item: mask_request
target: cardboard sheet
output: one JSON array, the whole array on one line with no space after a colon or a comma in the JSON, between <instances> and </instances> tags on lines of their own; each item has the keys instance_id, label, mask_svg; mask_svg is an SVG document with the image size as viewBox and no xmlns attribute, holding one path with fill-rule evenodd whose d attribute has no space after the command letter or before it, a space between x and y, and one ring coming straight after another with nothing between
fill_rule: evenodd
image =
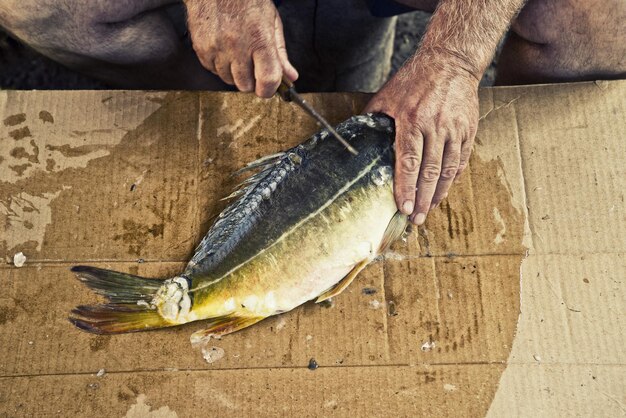
<instances>
[{"instance_id":1,"label":"cardboard sheet","mask_svg":"<svg viewBox=\"0 0 626 418\"><path fill-rule=\"evenodd\" d=\"M93 336L74 329L65 318L72 306L99 301L67 270L74 264L90 264L151 277L168 277L181 270L223 203L219 201L237 182L227 175L253 159L296 145L317 128L299 109L275 100L263 101L247 94L170 92L0 92L0 257L7 263L0 265L0 413L12 416L80 415L173 416L310 415L387 415L490 416L571 414L618 416L626 405L624 333L626 227L625 180L626 83L621 81L548 86L485 89L481 91L481 123L470 167L444 203L404 242L399 242L379 261L370 265L331 306L309 304L213 343L224 356L209 364L189 342L189 334L204 327L201 322L163 331L114 336ZM334 123L360 111L368 96L352 94L322 94L307 96ZM23 268L13 266L13 256L22 251L27 259ZM306 367L313 357L320 366L314 371Z\"/></svg>"}]
</instances>

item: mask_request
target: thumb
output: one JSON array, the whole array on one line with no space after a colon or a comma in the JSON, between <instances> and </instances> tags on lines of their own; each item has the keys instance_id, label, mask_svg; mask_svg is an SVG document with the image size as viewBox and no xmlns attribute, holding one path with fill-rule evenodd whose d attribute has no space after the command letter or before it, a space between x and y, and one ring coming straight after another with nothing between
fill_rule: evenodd
<instances>
[{"instance_id":1,"label":"thumb","mask_svg":"<svg viewBox=\"0 0 626 418\"><path fill-rule=\"evenodd\" d=\"M276 13L275 22L275 41L280 62L283 68L284 74L290 81L295 81L299 76L297 71L289 61L286 48L282 21L278 13Z\"/></svg>"}]
</instances>

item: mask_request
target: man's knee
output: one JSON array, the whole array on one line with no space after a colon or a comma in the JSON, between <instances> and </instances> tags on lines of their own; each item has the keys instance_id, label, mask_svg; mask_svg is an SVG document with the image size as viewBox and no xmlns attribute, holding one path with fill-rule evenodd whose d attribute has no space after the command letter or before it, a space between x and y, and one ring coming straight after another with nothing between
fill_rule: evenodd
<instances>
[{"instance_id":1,"label":"man's knee","mask_svg":"<svg viewBox=\"0 0 626 418\"><path fill-rule=\"evenodd\" d=\"M511 32L502 53L499 71L518 73L529 81L571 80L619 76L626 71L626 44L622 41L626 36L626 3L621 0L608 0L600 2L593 2L586 0L558 0L547 2L540 0L531 0L524 8L512 24Z\"/></svg>"},{"instance_id":2,"label":"man's knee","mask_svg":"<svg viewBox=\"0 0 626 418\"><path fill-rule=\"evenodd\" d=\"M88 66L95 61L99 61L119 65L126 65L140 63L165 62L174 58L179 52L181 45L171 23L161 10L143 10L136 5L143 2L147 6L163 0L128 2L122 2L129 5L127 9L121 8L119 2L98 2L99 6L95 7L89 2L76 1L68 2L59 2L55 0L6 0L0 11L0 24L24 42L45 55L74 67Z\"/></svg>"}]
</instances>

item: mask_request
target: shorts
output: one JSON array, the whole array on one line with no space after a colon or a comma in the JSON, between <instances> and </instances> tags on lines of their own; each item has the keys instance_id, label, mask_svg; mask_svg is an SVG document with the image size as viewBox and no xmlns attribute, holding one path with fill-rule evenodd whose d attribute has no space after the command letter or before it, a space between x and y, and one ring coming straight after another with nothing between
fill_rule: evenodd
<instances>
[{"instance_id":1,"label":"shorts","mask_svg":"<svg viewBox=\"0 0 626 418\"><path fill-rule=\"evenodd\" d=\"M283 22L287 49L290 60L301 75L295 86L300 91L348 91L377 92L387 79L391 68L396 19L395 17L379 17L373 16L367 0L289 0L281 2L278 8Z\"/></svg>"}]
</instances>

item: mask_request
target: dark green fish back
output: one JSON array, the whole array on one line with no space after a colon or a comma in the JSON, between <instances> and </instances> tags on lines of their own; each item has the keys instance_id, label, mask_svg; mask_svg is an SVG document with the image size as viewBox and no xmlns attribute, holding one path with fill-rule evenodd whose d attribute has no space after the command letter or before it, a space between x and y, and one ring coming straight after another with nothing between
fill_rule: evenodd
<instances>
[{"instance_id":1,"label":"dark green fish back","mask_svg":"<svg viewBox=\"0 0 626 418\"><path fill-rule=\"evenodd\" d=\"M320 208L376 160L375 167L393 166L392 144L394 136L393 120L385 115L370 114L355 116L337 126L336 130L360 152L357 156L351 154L324 130L317 133L303 143L280 155L272 156L263 170L253 176L241 190L237 192L240 197L223 211L197 248L195 254L188 265L185 274L219 277L277 239L288 229Z\"/></svg>"}]
</instances>

